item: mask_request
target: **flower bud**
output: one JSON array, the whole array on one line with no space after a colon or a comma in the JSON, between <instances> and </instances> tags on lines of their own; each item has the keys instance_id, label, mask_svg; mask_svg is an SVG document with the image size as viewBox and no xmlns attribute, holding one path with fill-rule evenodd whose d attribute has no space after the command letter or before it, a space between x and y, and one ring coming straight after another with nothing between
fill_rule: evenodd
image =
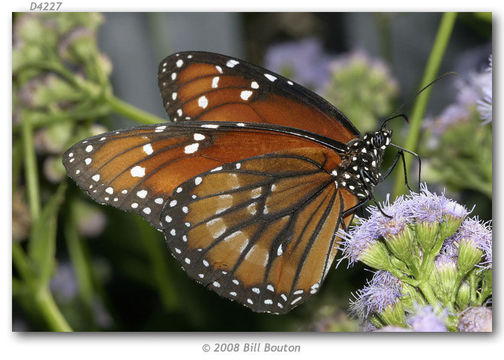
<instances>
[{"instance_id":1,"label":"flower bud","mask_svg":"<svg viewBox=\"0 0 504 360\"><path fill-rule=\"evenodd\" d=\"M376 241L368 246L367 248L362 251L358 259L367 265L380 270L386 270L391 268L391 264L390 257L388 250L384 243L380 241Z\"/></svg>"},{"instance_id":2,"label":"flower bud","mask_svg":"<svg viewBox=\"0 0 504 360\"><path fill-rule=\"evenodd\" d=\"M443 217L443 221L441 225L439 233L439 237L443 240L447 239L448 238L454 234L461 225L465 218L465 214L464 216L457 216L447 215ZM456 204L452 206L461 207L463 207L461 205L454 203Z\"/></svg>"},{"instance_id":3,"label":"flower bud","mask_svg":"<svg viewBox=\"0 0 504 360\"><path fill-rule=\"evenodd\" d=\"M470 303L471 291L469 283L466 281L462 281L458 289L456 296L456 303L459 308L463 309L467 307Z\"/></svg>"},{"instance_id":4,"label":"flower bud","mask_svg":"<svg viewBox=\"0 0 504 360\"><path fill-rule=\"evenodd\" d=\"M483 251L478 248L473 240L466 238L462 238L459 243L459 247L458 266L459 270L462 275L466 275L470 271L475 268L475 265L479 263L483 255Z\"/></svg>"},{"instance_id":5,"label":"flower bud","mask_svg":"<svg viewBox=\"0 0 504 360\"><path fill-rule=\"evenodd\" d=\"M420 245L424 253L430 253L435 246L440 242L439 235L440 224L435 222L429 223L431 222L422 222L417 224L416 224L415 228L417 235L416 239Z\"/></svg>"},{"instance_id":6,"label":"flower bud","mask_svg":"<svg viewBox=\"0 0 504 360\"><path fill-rule=\"evenodd\" d=\"M411 264L413 261L414 252L413 247L414 232L410 228L406 226L402 231L395 235L390 235L385 238L386 244L388 248L396 258L407 264Z\"/></svg>"},{"instance_id":7,"label":"flower bud","mask_svg":"<svg viewBox=\"0 0 504 360\"><path fill-rule=\"evenodd\" d=\"M403 306L401 301L398 301L394 304L389 305L384 309L382 310L379 316L383 321L386 325L406 326L406 319L405 310Z\"/></svg>"},{"instance_id":8,"label":"flower bud","mask_svg":"<svg viewBox=\"0 0 504 360\"><path fill-rule=\"evenodd\" d=\"M457 258L442 254L435 259L435 265L433 273L432 272L431 282L433 289L439 299L445 303L449 303L455 290L457 283Z\"/></svg>"}]
</instances>

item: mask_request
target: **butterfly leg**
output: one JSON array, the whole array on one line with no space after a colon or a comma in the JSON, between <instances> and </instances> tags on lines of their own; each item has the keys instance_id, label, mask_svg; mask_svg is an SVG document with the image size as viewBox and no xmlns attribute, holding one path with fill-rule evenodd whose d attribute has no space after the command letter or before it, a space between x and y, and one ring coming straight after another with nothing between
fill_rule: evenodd
<instances>
[{"instance_id":1,"label":"butterfly leg","mask_svg":"<svg viewBox=\"0 0 504 360\"><path fill-rule=\"evenodd\" d=\"M401 156L402 158L404 175L405 177L405 182L407 186L410 191L413 191L409 185L407 179L407 175L406 164L404 155L404 151L415 157L418 162L419 169L418 172L418 182L420 185L421 179L421 159L419 155L414 152L410 151L399 146L394 144L390 144L390 146L397 148L399 151L393 164L387 171L386 174L388 175L398 161L398 157ZM385 178L386 176L382 177Z\"/></svg>"},{"instance_id":2,"label":"butterfly leg","mask_svg":"<svg viewBox=\"0 0 504 360\"><path fill-rule=\"evenodd\" d=\"M383 215L389 218L393 217L389 215L384 212L379 203L375 198L371 189L366 182L363 182L364 185L368 192L368 198L364 200L366 202L370 200L372 200L376 205L378 209L382 214ZM362 179L368 178L373 185L376 185L377 181L376 183L361 167L360 171L360 175ZM396 163L397 163L398 159L397 155L393 165L394 167Z\"/></svg>"},{"instance_id":3,"label":"butterfly leg","mask_svg":"<svg viewBox=\"0 0 504 360\"><path fill-rule=\"evenodd\" d=\"M377 182L380 182L387 178L396 166L400 158L402 159L404 176L405 178L405 183L407 187L410 191L413 191L409 184L408 179L406 168L406 165L404 156L404 152L401 150L399 150L396 155L392 164L381 177L379 181Z\"/></svg>"}]
</instances>

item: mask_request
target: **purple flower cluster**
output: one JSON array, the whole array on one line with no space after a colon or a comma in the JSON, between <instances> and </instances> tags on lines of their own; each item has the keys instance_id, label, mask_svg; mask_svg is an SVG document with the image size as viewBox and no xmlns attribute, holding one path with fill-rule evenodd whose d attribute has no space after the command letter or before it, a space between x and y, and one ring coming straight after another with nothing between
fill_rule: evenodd
<instances>
[{"instance_id":1,"label":"purple flower cluster","mask_svg":"<svg viewBox=\"0 0 504 360\"><path fill-rule=\"evenodd\" d=\"M492 121L492 57L490 56L489 60L490 66L483 72L470 74L464 79L456 81L456 87L458 91L455 103L448 106L439 116L434 119L429 119L425 121L423 126L431 131L433 135L433 139L440 137L443 133L456 124L467 122L474 116L474 111L477 110L484 125Z\"/></svg>"},{"instance_id":2,"label":"purple flower cluster","mask_svg":"<svg viewBox=\"0 0 504 360\"><path fill-rule=\"evenodd\" d=\"M446 318L446 315L437 315L431 306L426 306L419 309L416 313L411 315L407 320L408 325L415 331L420 332L446 332L447 330L443 317Z\"/></svg>"},{"instance_id":3,"label":"purple flower cluster","mask_svg":"<svg viewBox=\"0 0 504 360\"><path fill-rule=\"evenodd\" d=\"M302 40L278 44L270 47L265 55L264 65L267 68L315 90L319 90L324 89L329 78L329 62L330 56L326 54L320 42L314 38L307 38Z\"/></svg>"},{"instance_id":4,"label":"purple flower cluster","mask_svg":"<svg viewBox=\"0 0 504 360\"><path fill-rule=\"evenodd\" d=\"M377 271L373 277L363 289L358 290L354 300L351 302L350 309L353 314L362 320L369 318L370 315L381 312L390 305L394 305L402 295L402 285L401 281L386 271Z\"/></svg>"},{"instance_id":5,"label":"purple flower cluster","mask_svg":"<svg viewBox=\"0 0 504 360\"><path fill-rule=\"evenodd\" d=\"M492 231L490 227L490 222L483 222L476 218L469 218L464 220L464 221L456 233L449 239L446 241L456 246L462 241L468 241L472 243L474 247L479 249L484 252L485 260L480 266L485 269L488 269L492 268Z\"/></svg>"},{"instance_id":6,"label":"purple flower cluster","mask_svg":"<svg viewBox=\"0 0 504 360\"><path fill-rule=\"evenodd\" d=\"M464 218L470 213L465 207L445 197L444 194L439 195L429 192L426 186L422 184L420 193L411 193L410 195L398 197L392 205L388 200L381 205L383 212L392 217L390 218L385 216L375 206L371 206L367 209L371 214L368 219L357 217L358 225L354 227L348 232L340 231L343 240L340 246L344 259L348 259L349 266L358 261L365 250L381 239L396 235L404 229L407 225L425 222L431 223L442 222L446 216L457 218Z\"/></svg>"}]
</instances>

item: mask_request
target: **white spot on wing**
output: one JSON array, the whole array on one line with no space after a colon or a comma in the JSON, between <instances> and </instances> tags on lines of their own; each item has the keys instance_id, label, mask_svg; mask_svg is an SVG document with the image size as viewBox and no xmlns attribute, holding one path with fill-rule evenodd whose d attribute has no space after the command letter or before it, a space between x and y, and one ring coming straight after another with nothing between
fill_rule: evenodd
<instances>
[{"instance_id":1,"label":"white spot on wing","mask_svg":"<svg viewBox=\"0 0 504 360\"><path fill-rule=\"evenodd\" d=\"M298 302L298 301L302 299L301 295L300 297L298 297L291 302L291 305L293 305Z\"/></svg>"},{"instance_id":2,"label":"white spot on wing","mask_svg":"<svg viewBox=\"0 0 504 360\"><path fill-rule=\"evenodd\" d=\"M277 78L274 76L270 74L264 74L265 77L272 82L274 82Z\"/></svg>"},{"instance_id":3,"label":"white spot on wing","mask_svg":"<svg viewBox=\"0 0 504 360\"><path fill-rule=\"evenodd\" d=\"M138 197L143 199L145 198L147 194L147 190L144 189L139 191L138 190L137 195Z\"/></svg>"},{"instance_id":4,"label":"white spot on wing","mask_svg":"<svg viewBox=\"0 0 504 360\"><path fill-rule=\"evenodd\" d=\"M153 153L153 149L151 144L149 143L150 144L145 144L143 147L143 151L148 155L152 154Z\"/></svg>"},{"instance_id":5,"label":"white spot on wing","mask_svg":"<svg viewBox=\"0 0 504 360\"><path fill-rule=\"evenodd\" d=\"M195 143L185 146L184 151L184 153L189 154L191 154L197 151L199 147L199 143Z\"/></svg>"},{"instance_id":6,"label":"white spot on wing","mask_svg":"<svg viewBox=\"0 0 504 360\"><path fill-rule=\"evenodd\" d=\"M145 175L145 168L137 165L138 166L133 167L130 171L132 177L144 177Z\"/></svg>"},{"instance_id":7,"label":"white spot on wing","mask_svg":"<svg viewBox=\"0 0 504 360\"><path fill-rule=\"evenodd\" d=\"M198 106L204 109L208 106L208 98L207 100L206 96L201 96L198 100Z\"/></svg>"},{"instance_id":8,"label":"white spot on wing","mask_svg":"<svg viewBox=\"0 0 504 360\"><path fill-rule=\"evenodd\" d=\"M227 67L232 68L238 64L239 64L239 62L233 59L229 60L228 60L226 64Z\"/></svg>"},{"instance_id":9,"label":"white spot on wing","mask_svg":"<svg viewBox=\"0 0 504 360\"><path fill-rule=\"evenodd\" d=\"M193 137L195 141L200 141L205 139L205 136L204 135L199 133L195 133L194 135L193 133Z\"/></svg>"},{"instance_id":10,"label":"white spot on wing","mask_svg":"<svg viewBox=\"0 0 504 360\"><path fill-rule=\"evenodd\" d=\"M249 98L253 93L254 92L247 90L243 90L245 91L242 91L240 95L241 99L245 100L245 101L249 99Z\"/></svg>"},{"instance_id":11,"label":"white spot on wing","mask_svg":"<svg viewBox=\"0 0 504 360\"><path fill-rule=\"evenodd\" d=\"M217 76L213 78L212 81L212 88L217 88L218 86L218 82L219 84L220 77Z\"/></svg>"}]
</instances>

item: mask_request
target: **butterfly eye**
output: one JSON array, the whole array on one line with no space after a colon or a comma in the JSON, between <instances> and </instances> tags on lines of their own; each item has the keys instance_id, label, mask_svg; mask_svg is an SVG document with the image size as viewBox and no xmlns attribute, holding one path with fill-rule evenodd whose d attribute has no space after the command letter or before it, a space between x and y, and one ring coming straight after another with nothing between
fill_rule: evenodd
<instances>
[{"instance_id":1,"label":"butterfly eye","mask_svg":"<svg viewBox=\"0 0 504 360\"><path fill-rule=\"evenodd\" d=\"M373 145L374 146L378 148L384 145L385 141L385 138L382 132L378 132L374 134L371 140Z\"/></svg>"}]
</instances>

